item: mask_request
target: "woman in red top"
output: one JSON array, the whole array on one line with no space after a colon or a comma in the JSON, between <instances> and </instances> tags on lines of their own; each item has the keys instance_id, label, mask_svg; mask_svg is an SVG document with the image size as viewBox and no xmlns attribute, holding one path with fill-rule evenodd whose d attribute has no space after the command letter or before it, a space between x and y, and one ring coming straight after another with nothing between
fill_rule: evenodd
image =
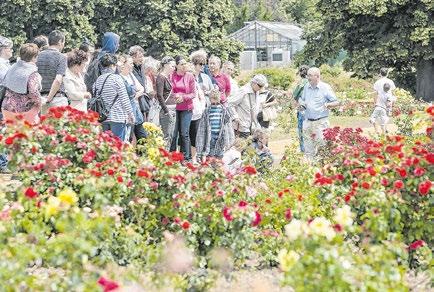
<instances>
[{"instance_id":1,"label":"woman in red top","mask_svg":"<svg viewBox=\"0 0 434 292\"><path fill-rule=\"evenodd\" d=\"M179 137L180 141L181 151L184 155L184 159L188 161L191 160L191 145L189 135L189 131L192 117L193 99L196 95L196 87L194 74L188 72L188 64L187 60L180 56L175 57L176 67L176 71L172 74L170 79L172 86L172 93L176 101L176 117L174 135L171 144L170 151L176 151Z\"/></svg>"}]
</instances>

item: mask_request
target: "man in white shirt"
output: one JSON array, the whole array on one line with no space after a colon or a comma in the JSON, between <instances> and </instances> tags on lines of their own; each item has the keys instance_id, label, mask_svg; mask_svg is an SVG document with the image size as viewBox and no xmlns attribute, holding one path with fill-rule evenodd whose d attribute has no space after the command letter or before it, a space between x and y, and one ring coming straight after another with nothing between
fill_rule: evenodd
<instances>
[{"instance_id":1,"label":"man in white shirt","mask_svg":"<svg viewBox=\"0 0 434 292\"><path fill-rule=\"evenodd\" d=\"M393 91L396 87L394 83L391 79L387 78L388 74L388 69L386 68L381 68L380 71L380 78L375 82L373 87L378 96L385 94L384 90L383 90L385 82L386 84L387 82L390 86L390 94L394 95L393 94Z\"/></svg>"}]
</instances>

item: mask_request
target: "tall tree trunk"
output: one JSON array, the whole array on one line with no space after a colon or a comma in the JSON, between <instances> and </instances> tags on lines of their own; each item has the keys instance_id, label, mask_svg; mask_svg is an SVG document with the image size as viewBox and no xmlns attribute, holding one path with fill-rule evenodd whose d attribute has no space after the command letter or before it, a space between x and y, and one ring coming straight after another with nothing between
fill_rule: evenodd
<instances>
[{"instance_id":1,"label":"tall tree trunk","mask_svg":"<svg viewBox=\"0 0 434 292\"><path fill-rule=\"evenodd\" d=\"M416 96L417 98L421 98L426 101L430 102L434 101L434 59L426 60L422 59L417 63Z\"/></svg>"}]
</instances>

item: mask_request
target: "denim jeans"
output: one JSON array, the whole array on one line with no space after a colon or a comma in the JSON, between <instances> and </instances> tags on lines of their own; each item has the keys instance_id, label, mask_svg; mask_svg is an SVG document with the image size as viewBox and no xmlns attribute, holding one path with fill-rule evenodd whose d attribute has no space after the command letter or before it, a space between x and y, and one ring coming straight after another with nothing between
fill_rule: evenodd
<instances>
[{"instance_id":1,"label":"denim jeans","mask_svg":"<svg viewBox=\"0 0 434 292\"><path fill-rule=\"evenodd\" d=\"M176 151L177 148L178 136L180 140L181 152L183 153L185 161L191 160L191 146L189 132L192 116L192 111L190 110L181 111L177 110L176 112L176 116L174 134L171 144L170 151Z\"/></svg>"},{"instance_id":2,"label":"denim jeans","mask_svg":"<svg viewBox=\"0 0 434 292\"><path fill-rule=\"evenodd\" d=\"M305 150L304 146L303 131L303 127L304 115L302 112L298 111L297 112L297 116L298 132L300 148L301 152L304 152Z\"/></svg>"},{"instance_id":3,"label":"denim jeans","mask_svg":"<svg viewBox=\"0 0 434 292\"><path fill-rule=\"evenodd\" d=\"M125 141L126 136L127 132L127 125L124 121L124 123L116 122L104 122L102 123L103 131L108 131L110 130L114 135L118 137L123 141Z\"/></svg>"}]
</instances>

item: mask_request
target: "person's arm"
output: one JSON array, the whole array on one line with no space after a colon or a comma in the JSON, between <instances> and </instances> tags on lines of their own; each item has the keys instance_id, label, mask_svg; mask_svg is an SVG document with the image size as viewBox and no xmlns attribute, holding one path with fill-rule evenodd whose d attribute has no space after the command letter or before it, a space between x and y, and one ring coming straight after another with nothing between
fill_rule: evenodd
<instances>
[{"instance_id":1,"label":"person's arm","mask_svg":"<svg viewBox=\"0 0 434 292\"><path fill-rule=\"evenodd\" d=\"M40 84L39 79L39 74L35 72L29 77L28 82L28 98L33 101L36 107L40 108L41 106Z\"/></svg>"},{"instance_id":2,"label":"person's arm","mask_svg":"<svg viewBox=\"0 0 434 292\"><path fill-rule=\"evenodd\" d=\"M191 92L185 93L180 93L180 94L182 97L184 102L191 100L196 96L196 83L195 79L193 75L186 75L182 78L189 78L188 83L189 91Z\"/></svg>"},{"instance_id":3,"label":"person's arm","mask_svg":"<svg viewBox=\"0 0 434 292\"><path fill-rule=\"evenodd\" d=\"M340 103L337 98L335 94L330 86L327 87L326 96L327 102L325 103L325 107L328 109L334 108L339 106L340 104Z\"/></svg>"},{"instance_id":4,"label":"person's arm","mask_svg":"<svg viewBox=\"0 0 434 292\"><path fill-rule=\"evenodd\" d=\"M229 76L225 74L224 77L225 75L225 81L226 85L225 90L226 98L230 96L232 88L231 89L231 84Z\"/></svg>"},{"instance_id":5,"label":"person's arm","mask_svg":"<svg viewBox=\"0 0 434 292\"><path fill-rule=\"evenodd\" d=\"M132 74L130 75L132 79L132 80L135 85L136 91L135 98L137 99L144 94L145 91L143 86L142 86L137 78Z\"/></svg>"}]
</instances>

